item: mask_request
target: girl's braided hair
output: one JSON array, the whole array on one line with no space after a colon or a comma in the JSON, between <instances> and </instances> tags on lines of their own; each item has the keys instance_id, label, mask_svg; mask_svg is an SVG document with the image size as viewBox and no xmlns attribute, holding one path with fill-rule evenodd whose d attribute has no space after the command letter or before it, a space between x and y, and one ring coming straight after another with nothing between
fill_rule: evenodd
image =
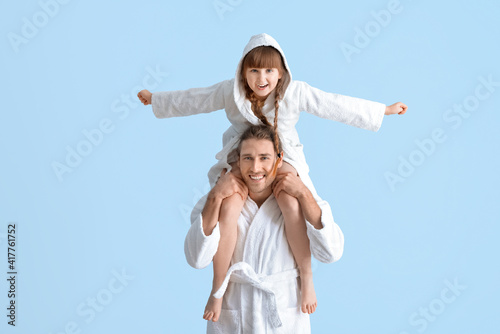
<instances>
[{"instance_id":1,"label":"girl's braided hair","mask_svg":"<svg viewBox=\"0 0 500 334\"><path fill-rule=\"evenodd\" d=\"M253 49L244 57L241 69L240 78L245 89L246 94L246 98L250 100L254 114L260 119L263 124L273 128L275 138L272 142L276 145L279 143L278 132L278 122L279 102L282 98L284 94L283 89L283 76L278 81L275 91L275 99L274 103L275 109L274 125L270 124L266 116L261 112L265 101L259 100L254 92L248 85L245 76L246 70L249 68L277 68L281 74L287 73L282 56L278 50L270 46L260 46ZM278 146L274 146L279 155L281 151Z\"/></svg>"}]
</instances>

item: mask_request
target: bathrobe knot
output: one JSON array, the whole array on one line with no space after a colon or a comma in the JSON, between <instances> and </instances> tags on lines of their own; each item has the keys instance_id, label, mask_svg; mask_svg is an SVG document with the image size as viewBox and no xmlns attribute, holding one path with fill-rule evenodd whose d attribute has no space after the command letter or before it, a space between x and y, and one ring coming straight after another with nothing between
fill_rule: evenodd
<instances>
[{"instance_id":1,"label":"bathrobe knot","mask_svg":"<svg viewBox=\"0 0 500 334\"><path fill-rule=\"evenodd\" d=\"M281 327L282 323L279 316L274 292L270 288L271 283L295 278L299 276L299 272L297 268L269 275L257 274L249 264L245 262L238 262L230 267L222 284L218 291L214 295L215 298L222 298L227 288L229 281L242 284L249 284L256 288L261 290L265 293L266 299L265 312L268 316L268 320L274 328Z\"/></svg>"}]
</instances>

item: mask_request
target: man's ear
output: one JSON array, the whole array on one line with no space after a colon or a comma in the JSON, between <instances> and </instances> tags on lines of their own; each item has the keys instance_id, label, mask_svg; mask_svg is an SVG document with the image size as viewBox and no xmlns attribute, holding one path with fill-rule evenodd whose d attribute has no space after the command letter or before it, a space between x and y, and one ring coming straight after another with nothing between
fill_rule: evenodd
<instances>
[{"instance_id":1,"label":"man's ear","mask_svg":"<svg viewBox=\"0 0 500 334\"><path fill-rule=\"evenodd\" d=\"M283 155L284 157L283 150L280 154L278 161L278 166L276 167L280 168L282 167L283 161Z\"/></svg>"}]
</instances>

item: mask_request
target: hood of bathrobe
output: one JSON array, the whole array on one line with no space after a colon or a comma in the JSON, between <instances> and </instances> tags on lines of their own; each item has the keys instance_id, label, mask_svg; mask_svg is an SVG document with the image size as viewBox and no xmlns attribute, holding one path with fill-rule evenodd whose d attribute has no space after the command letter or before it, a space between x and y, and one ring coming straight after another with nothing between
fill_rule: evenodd
<instances>
[{"instance_id":1,"label":"hood of bathrobe","mask_svg":"<svg viewBox=\"0 0 500 334\"><path fill-rule=\"evenodd\" d=\"M283 58L284 64L288 72L283 74L282 76L284 92L282 100L285 98L288 86L292 80L291 76L291 72L284 53L276 40L268 34L262 33L251 37L244 49L242 56L237 66L234 84L234 96L235 102L238 108L249 121L254 124L258 124L259 122L258 118L252 113L250 100L246 99L246 95L243 81L242 81L240 73L244 57L253 49L260 46L271 46L278 50ZM263 108L263 114L266 115L272 110L274 110L274 91L268 97Z\"/></svg>"}]
</instances>

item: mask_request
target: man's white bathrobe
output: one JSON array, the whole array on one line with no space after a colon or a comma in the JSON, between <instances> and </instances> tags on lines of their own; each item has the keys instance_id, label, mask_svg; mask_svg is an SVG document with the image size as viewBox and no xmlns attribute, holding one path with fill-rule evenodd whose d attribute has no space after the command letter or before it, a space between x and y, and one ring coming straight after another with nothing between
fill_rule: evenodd
<instances>
[{"instance_id":1,"label":"man's white bathrobe","mask_svg":"<svg viewBox=\"0 0 500 334\"><path fill-rule=\"evenodd\" d=\"M300 290L297 266L285 235L283 217L274 195L270 195L260 208L248 197L238 221L238 233L236 247L231 261L231 265L222 288L215 294L217 298L223 297L222 312L218 322L208 322L207 333L237 334L242 333L262 334L269 333L300 334L310 333L309 315L300 312ZM312 255L321 262L328 263L336 261L343 255L344 237L338 225L334 222L330 206L327 202L320 200L319 204L322 211L321 220L323 228L318 230L306 221ZM185 253L187 261L192 267L200 269L209 265L217 250L220 237L219 223L210 235L205 237L202 226L202 211L208 196L204 196L196 205L191 216L192 223L185 240Z\"/></svg>"},{"instance_id":2,"label":"man's white bathrobe","mask_svg":"<svg viewBox=\"0 0 500 334\"><path fill-rule=\"evenodd\" d=\"M224 109L231 125L223 135L223 148L216 156L217 162L210 170L208 174L210 185L214 186L223 168L230 171L231 167L228 163L228 155L238 144L239 138L249 125L262 124L252 111L250 101L246 98L243 80L240 76L240 71L244 56L254 48L265 45L274 47L280 52L288 72L284 74L282 78L285 91L283 98L279 103L278 132L283 146L284 160L293 166L312 193L317 195L313 185L308 178L309 170L295 126L299 118L300 112L304 111L323 118L374 131L380 128L385 111L385 105L377 102L325 92L311 86L304 82L293 80L284 54L278 43L270 36L266 34L252 36L245 48L241 59L237 67L235 79L226 80L206 88L196 88L180 91L156 92L152 94L152 106L154 114L157 118L164 118L186 116ZM263 108L263 113L272 125L274 123L275 109L274 104L275 96L273 92L267 99Z\"/></svg>"}]
</instances>

